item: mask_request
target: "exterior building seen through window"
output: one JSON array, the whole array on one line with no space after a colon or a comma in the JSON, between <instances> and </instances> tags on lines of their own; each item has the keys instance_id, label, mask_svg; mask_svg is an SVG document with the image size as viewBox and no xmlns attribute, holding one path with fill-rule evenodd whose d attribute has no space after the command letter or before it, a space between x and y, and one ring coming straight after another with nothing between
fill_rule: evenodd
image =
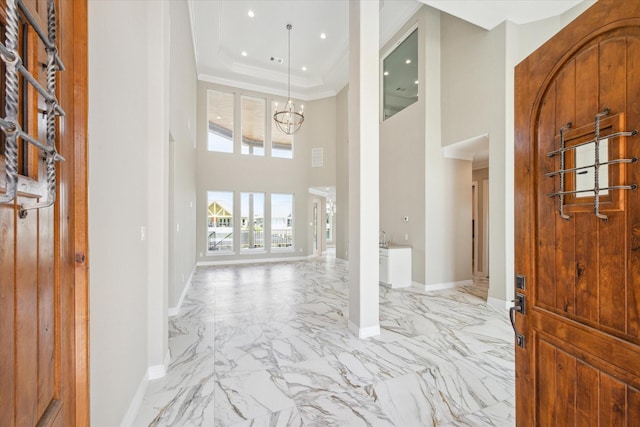
<instances>
[{"instance_id":1,"label":"exterior building seen through window","mask_svg":"<svg viewBox=\"0 0 640 427\"><path fill-rule=\"evenodd\" d=\"M208 216L207 239L207 248L210 253L214 253L233 252L233 192L220 192L212 191L208 193Z\"/></svg>"},{"instance_id":2,"label":"exterior building seen through window","mask_svg":"<svg viewBox=\"0 0 640 427\"><path fill-rule=\"evenodd\" d=\"M272 249L293 249L293 228L294 224L293 209L293 194L271 194L271 245Z\"/></svg>"},{"instance_id":3,"label":"exterior building seen through window","mask_svg":"<svg viewBox=\"0 0 640 427\"><path fill-rule=\"evenodd\" d=\"M265 236L264 193L243 193L241 195L241 218L240 243L241 251L264 250L265 246Z\"/></svg>"}]
</instances>

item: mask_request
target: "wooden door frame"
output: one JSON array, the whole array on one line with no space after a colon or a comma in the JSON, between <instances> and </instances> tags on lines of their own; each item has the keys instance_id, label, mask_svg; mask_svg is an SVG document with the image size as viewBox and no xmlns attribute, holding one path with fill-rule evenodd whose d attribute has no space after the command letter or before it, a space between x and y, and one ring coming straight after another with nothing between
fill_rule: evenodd
<instances>
[{"instance_id":1,"label":"wooden door frame","mask_svg":"<svg viewBox=\"0 0 640 427\"><path fill-rule=\"evenodd\" d=\"M75 267L73 274L74 292L75 346L74 350L75 368L75 426L90 426L89 371L89 273L88 222L88 162L87 139L88 107L88 17L87 0L60 0L74 5L63 9L67 19L73 26L73 37L66 39L67 43L59 48L73 50L73 64L69 77L73 83L73 121L72 137L73 145L73 197L70 202L73 219L72 236L73 252ZM63 219L58 219L60 226Z\"/></svg>"},{"instance_id":2,"label":"wooden door frame","mask_svg":"<svg viewBox=\"0 0 640 427\"><path fill-rule=\"evenodd\" d=\"M536 191L535 132L536 124L545 92L566 61L592 40L615 29L632 25L640 26L640 19L628 16L640 16L640 1L630 2L621 2L617 0L601 0L568 25L549 41L517 66L515 72L515 144L514 151L515 189L514 193L515 217L514 229L515 245L515 274L526 276L527 288L518 292L526 295L527 299L535 297L536 269ZM537 425L535 406L526 399L522 399L517 396L537 395L534 373L535 361L532 353L516 346L516 367L522 367L522 372L516 372L516 410L518 426ZM531 337L533 332L531 316L516 315L516 328L526 337ZM584 25L585 21L595 25Z\"/></svg>"}]
</instances>

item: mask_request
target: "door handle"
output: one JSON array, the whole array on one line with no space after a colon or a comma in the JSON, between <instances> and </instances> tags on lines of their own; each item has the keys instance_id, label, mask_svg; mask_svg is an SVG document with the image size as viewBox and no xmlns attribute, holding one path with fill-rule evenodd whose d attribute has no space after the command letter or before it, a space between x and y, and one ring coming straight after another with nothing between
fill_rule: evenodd
<instances>
[{"instance_id":1,"label":"door handle","mask_svg":"<svg viewBox=\"0 0 640 427\"><path fill-rule=\"evenodd\" d=\"M517 330L515 322L515 313L518 312L522 314L526 314L526 296L520 293L516 293L515 298L512 302L514 302L514 306L509 309L509 315L512 327L514 331L515 336L517 345L522 348L525 348L525 339L524 335L520 334Z\"/></svg>"}]
</instances>

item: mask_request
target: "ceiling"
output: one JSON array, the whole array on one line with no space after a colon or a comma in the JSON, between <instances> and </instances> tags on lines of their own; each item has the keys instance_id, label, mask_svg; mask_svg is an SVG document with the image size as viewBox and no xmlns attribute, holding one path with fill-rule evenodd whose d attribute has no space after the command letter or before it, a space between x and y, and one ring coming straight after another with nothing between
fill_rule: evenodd
<instances>
[{"instance_id":1,"label":"ceiling","mask_svg":"<svg viewBox=\"0 0 640 427\"><path fill-rule=\"evenodd\" d=\"M348 0L189 0L198 76L201 80L279 95L287 96L287 23L292 24L291 37L291 93L294 98L310 100L333 96L346 85L348 78ZM520 24L559 14L576 5L581 1L543 0L534 1L516 0L491 1L487 0L440 0L380 0L380 46L384 45L424 3L459 17L483 28L490 29L507 19Z\"/></svg>"}]
</instances>

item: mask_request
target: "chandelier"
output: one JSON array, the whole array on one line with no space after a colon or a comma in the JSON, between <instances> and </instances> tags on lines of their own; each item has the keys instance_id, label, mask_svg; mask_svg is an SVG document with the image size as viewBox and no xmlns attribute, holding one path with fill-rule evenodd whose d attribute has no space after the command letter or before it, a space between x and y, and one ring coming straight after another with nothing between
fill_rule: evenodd
<instances>
[{"instance_id":1,"label":"chandelier","mask_svg":"<svg viewBox=\"0 0 640 427\"><path fill-rule=\"evenodd\" d=\"M291 100L290 91L290 81L291 75L290 71L291 67L291 48L290 37L292 25L287 23L288 37L288 100L282 110L278 110L278 105L275 106L276 111L273 117L276 124L279 130L288 135L293 135L299 130L304 120L303 107L302 105L299 112L295 112L295 106Z\"/></svg>"}]
</instances>

